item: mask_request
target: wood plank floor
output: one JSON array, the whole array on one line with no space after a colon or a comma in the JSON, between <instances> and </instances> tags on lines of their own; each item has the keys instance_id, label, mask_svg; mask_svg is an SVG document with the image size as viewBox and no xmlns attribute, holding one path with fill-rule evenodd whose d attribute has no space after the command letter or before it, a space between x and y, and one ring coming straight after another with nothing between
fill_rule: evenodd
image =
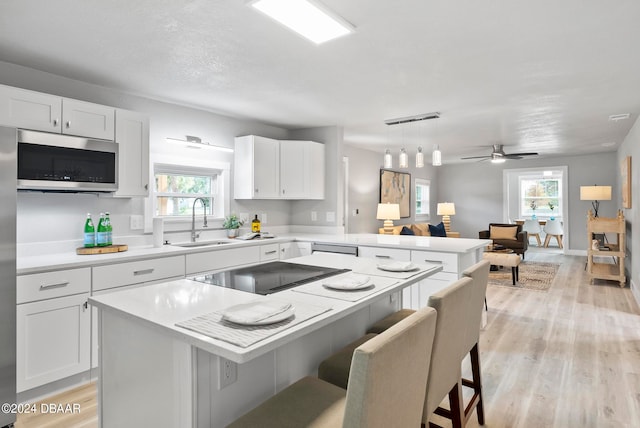
<instances>
[{"instance_id":1,"label":"wood plank floor","mask_svg":"<svg viewBox=\"0 0 640 428\"><path fill-rule=\"evenodd\" d=\"M561 428L584 427L640 427L640 311L628 288L621 289L615 282L598 281L591 286L584 270L586 257L564 256L557 250L530 248L526 255L527 260L562 263L551 289L545 292L490 286L487 292L489 307L486 329L481 333L480 345L485 404L486 427L556 427ZM20 415L16 428L79 427L97 427L95 385L91 384L43 401L49 403L83 403L80 415ZM475 414L467 426L478 427Z\"/></svg>"}]
</instances>

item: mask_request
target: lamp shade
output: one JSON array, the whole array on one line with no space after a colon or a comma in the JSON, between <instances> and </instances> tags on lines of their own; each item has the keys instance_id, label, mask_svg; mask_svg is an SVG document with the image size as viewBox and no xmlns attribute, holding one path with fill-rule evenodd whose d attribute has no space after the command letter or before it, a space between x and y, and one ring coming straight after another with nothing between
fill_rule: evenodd
<instances>
[{"instance_id":1,"label":"lamp shade","mask_svg":"<svg viewBox=\"0 0 640 428\"><path fill-rule=\"evenodd\" d=\"M580 199L583 200L598 201L607 200L611 200L612 190L611 186L599 186L596 185L592 186L580 186Z\"/></svg>"},{"instance_id":2,"label":"lamp shade","mask_svg":"<svg viewBox=\"0 0 640 428\"><path fill-rule=\"evenodd\" d=\"M383 203L378 204L378 205L376 218L380 220L396 220L400 219L400 211L399 204Z\"/></svg>"},{"instance_id":3,"label":"lamp shade","mask_svg":"<svg viewBox=\"0 0 640 428\"><path fill-rule=\"evenodd\" d=\"M446 202L444 203L438 203L437 206L437 215L455 215L455 204L453 203Z\"/></svg>"}]
</instances>

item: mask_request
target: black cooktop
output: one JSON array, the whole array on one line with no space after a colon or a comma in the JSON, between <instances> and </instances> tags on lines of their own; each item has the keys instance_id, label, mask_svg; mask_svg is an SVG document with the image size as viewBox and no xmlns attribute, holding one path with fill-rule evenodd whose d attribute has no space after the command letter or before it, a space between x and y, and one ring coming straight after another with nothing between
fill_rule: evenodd
<instances>
[{"instance_id":1,"label":"black cooktop","mask_svg":"<svg viewBox=\"0 0 640 428\"><path fill-rule=\"evenodd\" d=\"M315 281L349 271L349 269L340 269L276 261L267 263L198 276L191 279L196 281L257 294L265 295L274 293L303 284Z\"/></svg>"}]
</instances>

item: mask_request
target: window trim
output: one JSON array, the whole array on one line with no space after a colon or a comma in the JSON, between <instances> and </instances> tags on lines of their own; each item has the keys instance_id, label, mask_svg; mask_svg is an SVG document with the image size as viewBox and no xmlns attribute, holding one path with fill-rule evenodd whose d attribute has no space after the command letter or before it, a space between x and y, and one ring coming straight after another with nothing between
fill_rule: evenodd
<instances>
[{"instance_id":1,"label":"window trim","mask_svg":"<svg viewBox=\"0 0 640 428\"><path fill-rule=\"evenodd\" d=\"M430 217L431 209L431 197L430 193L431 189L430 180L419 178L415 178L414 183L414 196L415 194L413 210L414 209L414 222L423 221L429 221L431 216ZM418 213L417 209L418 199L417 194L417 190L418 186L423 186L427 188L427 192L426 193L428 197L426 206L428 211L426 214ZM422 200L419 201L422 202Z\"/></svg>"}]
</instances>

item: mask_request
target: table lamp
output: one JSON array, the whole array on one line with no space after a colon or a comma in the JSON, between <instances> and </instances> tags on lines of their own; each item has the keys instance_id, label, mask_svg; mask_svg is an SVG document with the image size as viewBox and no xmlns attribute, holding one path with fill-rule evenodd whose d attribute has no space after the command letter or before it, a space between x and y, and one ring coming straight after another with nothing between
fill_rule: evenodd
<instances>
[{"instance_id":1,"label":"table lamp","mask_svg":"<svg viewBox=\"0 0 640 428\"><path fill-rule=\"evenodd\" d=\"M450 227L450 216L455 214L455 203L444 202L446 203L437 203L437 215L442 215L442 221L444 225L446 233L448 234L451 232Z\"/></svg>"},{"instance_id":2,"label":"table lamp","mask_svg":"<svg viewBox=\"0 0 640 428\"><path fill-rule=\"evenodd\" d=\"M400 219L400 211L399 204L383 203L378 204L376 219L380 220L384 220L383 226L385 234L393 234L393 221L391 220L396 220Z\"/></svg>"},{"instance_id":3,"label":"table lamp","mask_svg":"<svg viewBox=\"0 0 640 428\"><path fill-rule=\"evenodd\" d=\"M604 200L611 200L611 186L599 186L596 185L592 186L580 186L580 200L585 200L592 201L592 205L594 212L594 217L598 217L599 201Z\"/></svg>"}]
</instances>

